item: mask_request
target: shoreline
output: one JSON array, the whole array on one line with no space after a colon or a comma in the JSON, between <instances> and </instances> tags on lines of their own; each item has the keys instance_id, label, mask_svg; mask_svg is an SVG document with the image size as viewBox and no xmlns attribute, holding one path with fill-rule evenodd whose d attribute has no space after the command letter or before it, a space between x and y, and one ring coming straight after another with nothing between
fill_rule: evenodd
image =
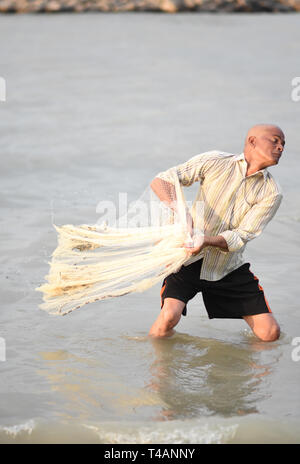
<instances>
[{"instance_id":1,"label":"shoreline","mask_svg":"<svg viewBox=\"0 0 300 464\"><path fill-rule=\"evenodd\" d=\"M274 1L270 0L0 0L0 14L29 13L72 13L95 12L148 12L175 13L179 12L212 13L255 13L259 12L270 13L291 13L300 11L300 0L278 0Z\"/></svg>"}]
</instances>

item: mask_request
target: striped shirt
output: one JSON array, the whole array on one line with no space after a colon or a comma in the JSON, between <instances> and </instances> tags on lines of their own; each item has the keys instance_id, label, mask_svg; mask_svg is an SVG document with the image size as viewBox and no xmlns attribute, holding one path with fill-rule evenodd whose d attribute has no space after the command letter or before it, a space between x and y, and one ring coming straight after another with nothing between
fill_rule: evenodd
<instances>
[{"instance_id":1,"label":"striped shirt","mask_svg":"<svg viewBox=\"0 0 300 464\"><path fill-rule=\"evenodd\" d=\"M184 265L190 264L203 257L200 278L210 281L218 280L239 267L245 262L243 255L247 242L260 235L265 227L275 214L282 200L282 194L280 188L266 168L246 177L247 165L243 154L237 155L216 151L210 151L195 156L186 162L161 173L155 176L166 181L170 181L169 171L177 172L180 185L189 186L199 181L199 187L195 201L203 202L204 208L204 225L202 229L206 235L213 236L222 235L226 241L229 252L216 247L210 246L206 247L196 256L191 257Z\"/></svg>"}]
</instances>

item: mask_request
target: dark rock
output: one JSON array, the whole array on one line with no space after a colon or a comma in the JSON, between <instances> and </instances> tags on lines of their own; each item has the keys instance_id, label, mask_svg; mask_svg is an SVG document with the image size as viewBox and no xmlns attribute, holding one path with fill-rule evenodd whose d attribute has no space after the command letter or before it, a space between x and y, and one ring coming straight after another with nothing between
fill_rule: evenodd
<instances>
[{"instance_id":1,"label":"dark rock","mask_svg":"<svg viewBox=\"0 0 300 464\"><path fill-rule=\"evenodd\" d=\"M143 11L159 11L169 13L174 13L184 11L207 12L212 12L216 13L221 12L291 12L300 11L300 0L0 0L0 13L48 13L71 12L83 12L87 11L102 12Z\"/></svg>"}]
</instances>

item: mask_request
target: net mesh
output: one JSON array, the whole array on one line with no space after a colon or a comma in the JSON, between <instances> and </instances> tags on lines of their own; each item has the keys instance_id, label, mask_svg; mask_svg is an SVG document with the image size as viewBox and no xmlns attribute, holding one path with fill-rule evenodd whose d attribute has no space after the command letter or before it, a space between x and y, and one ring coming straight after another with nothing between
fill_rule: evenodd
<instances>
[{"instance_id":1,"label":"net mesh","mask_svg":"<svg viewBox=\"0 0 300 464\"><path fill-rule=\"evenodd\" d=\"M46 282L35 290L43 292L43 303L39 306L50 313L64 315L89 303L134 292L143 292L180 268L191 257L183 244L193 246L193 240L201 241L203 234L201 227L203 223L203 213L201 204L196 207L195 203L189 208L184 196L176 171L171 170L167 181L157 177L139 200L130 205L129 210L110 227L106 222L93 225L71 225L55 226L58 236L58 244L51 258L49 273L46 277Z\"/></svg>"}]
</instances>

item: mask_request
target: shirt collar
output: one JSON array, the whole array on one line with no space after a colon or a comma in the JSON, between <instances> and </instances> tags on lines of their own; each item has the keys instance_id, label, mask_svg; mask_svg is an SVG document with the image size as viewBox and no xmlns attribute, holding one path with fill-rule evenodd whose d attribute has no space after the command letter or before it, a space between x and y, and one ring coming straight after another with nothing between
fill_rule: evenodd
<instances>
[{"instance_id":1,"label":"shirt collar","mask_svg":"<svg viewBox=\"0 0 300 464\"><path fill-rule=\"evenodd\" d=\"M267 168L263 168L265 169L262 169L252 174L253 175L255 175L259 173L262 173L264 177L264 180L268 179L267 178L268 173ZM244 158L244 153L240 153L242 154L236 156L236 160L238 161L241 160L245 162L246 164L245 156Z\"/></svg>"}]
</instances>

